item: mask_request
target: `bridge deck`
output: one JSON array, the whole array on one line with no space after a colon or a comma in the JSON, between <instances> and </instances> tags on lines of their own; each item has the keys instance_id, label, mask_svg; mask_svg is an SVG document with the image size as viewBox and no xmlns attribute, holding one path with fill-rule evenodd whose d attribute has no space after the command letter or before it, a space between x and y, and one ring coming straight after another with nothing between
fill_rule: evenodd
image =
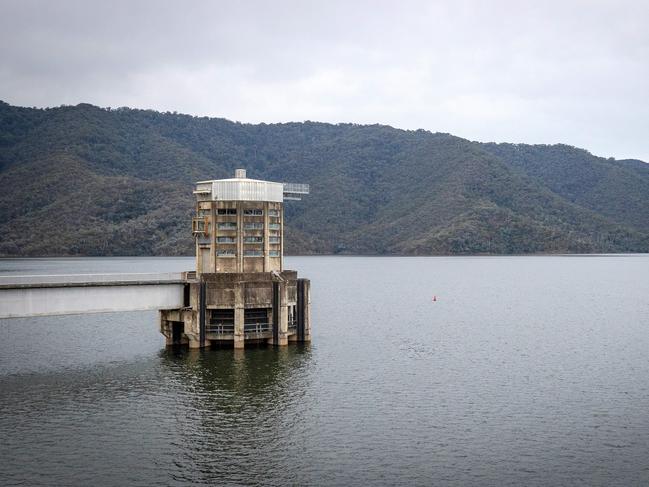
<instances>
[{"instance_id":1,"label":"bridge deck","mask_svg":"<svg viewBox=\"0 0 649 487\"><path fill-rule=\"evenodd\" d=\"M125 311L182 307L184 285L186 281L182 273L122 273L118 274L35 275L22 276L14 275L0 276L0 318L22 317L46 315Z\"/></svg>"}]
</instances>

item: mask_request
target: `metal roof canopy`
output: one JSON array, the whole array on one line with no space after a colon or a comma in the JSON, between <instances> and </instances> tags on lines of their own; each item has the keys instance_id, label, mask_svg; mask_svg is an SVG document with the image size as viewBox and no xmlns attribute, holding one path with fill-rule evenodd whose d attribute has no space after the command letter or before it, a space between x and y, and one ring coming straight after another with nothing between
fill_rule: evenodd
<instances>
[{"instance_id":1,"label":"metal roof canopy","mask_svg":"<svg viewBox=\"0 0 649 487\"><path fill-rule=\"evenodd\" d=\"M211 199L215 201L261 201L282 202L285 200L301 200L301 196L306 195L310 193L310 188L308 184L294 183L279 183L267 181L251 179L247 178L245 169L237 169L235 173L236 178L200 181L196 183L196 187L195 194L211 194Z\"/></svg>"}]
</instances>

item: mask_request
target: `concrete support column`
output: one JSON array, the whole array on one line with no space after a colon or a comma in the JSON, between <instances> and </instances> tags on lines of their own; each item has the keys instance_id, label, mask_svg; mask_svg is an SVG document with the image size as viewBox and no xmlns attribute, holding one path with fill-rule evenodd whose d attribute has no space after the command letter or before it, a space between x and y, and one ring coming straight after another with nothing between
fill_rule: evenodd
<instances>
[{"instance_id":1,"label":"concrete support column","mask_svg":"<svg viewBox=\"0 0 649 487\"><path fill-rule=\"evenodd\" d=\"M184 332L188 340L189 348L200 348L199 312L200 302L200 285L198 282L190 283L190 305L192 309L182 316L184 316L185 328Z\"/></svg>"},{"instance_id":2,"label":"concrete support column","mask_svg":"<svg viewBox=\"0 0 649 487\"><path fill-rule=\"evenodd\" d=\"M235 296L234 321L234 348L244 348L245 346L244 326L245 312L245 304L244 302L245 292L243 283L236 283L234 291Z\"/></svg>"},{"instance_id":3,"label":"concrete support column","mask_svg":"<svg viewBox=\"0 0 649 487\"><path fill-rule=\"evenodd\" d=\"M185 321L185 334L188 340L189 348L196 349L201 348L199 326L198 321L199 323L198 311L192 309L191 314L191 318Z\"/></svg>"},{"instance_id":4,"label":"concrete support column","mask_svg":"<svg viewBox=\"0 0 649 487\"><path fill-rule=\"evenodd\" d=\"M239 200L236 204L236 210L237 214L236 219L237 224L236 239L236 272L244 272L244 251L243 238L244 232L243 225L244 227L243 218L243 204Z\"/></svg>"},{"instance_id":5,"label":"concrete support column","mask_svg":"<svg viewBox=\"0 0 649 487\"><path fill-rule=\"evenodd\" d=\"M201 279L200 283L199 294L199 336L200 346L203 347L206 345L206 332L207 310L206 308L207 304L207 283Z\"/></svg>"},{"instance_id":6,"label":"concrete support column","mask_svg":"<svg viewBox=\"0 0 649 487\"><path fill-rule=\"evenodd\" d=\"M278 341L277 345L282 346L288 345L288 287L285 282L280 282L280 295L279 318L279 334Z\"/></svg>"},{"instance_id":7,"label":"concrete support column","mask_svg":"<svg viewBox=\"0 0 649 487\"><path fill-rule=\"evenodd\" d=\"M170 322L165 319L165 313L161 310L159 310L158 315L159 323L160 327L160 331L165 338L165 345L168 347L173 345L173 339L171 326Z\"/></svg>"},{"instance_id":8,"label":"concrete support column","mask_svg":"<svg viewBox=\"0 0 649 487\"><path fill-rule=\"evenodd\" d=\"M195 268L198 275L203 271L201 265L201 257L199 245L198 240L193 234L192 237L194 239L195 253ZM197 201L195 205L195 209L194 216L197 216L200 208L200 203Z\"/></svg>"},{"instance_id":9,"label":"concrete support column","mask_svg":"<svg viewBox=\"0 0 649 487\"><path fill-rule=\"evenodd\" d=\"M288 309L286 303L287 299L286 292L286 287L284 281L273 281L273 296L272 319L273 338L268 340L268 344L284 346L288 344L288 339L287 335L288 327Z\"/></svg>"},{"instance_id":10,"label":"concrete support column","mask_svg":"<svg viewBox=\"0 0 649 487\"><path fill-rule=\"evenodd\" d=\"M297 303L296 310L297 328L296 339L297 341L306 342L310 341L310 280L301 278L297 280Z\"/></svg>"},{"instance_id":11,"label":"concrete support column","mask_svg":"<svg viewBox=\"0 0 649 487\"><path fill-rule=\"evenodd\" d=\"M280 231L279 233L280 237L280 271L284 270L283 260L284 254L284 206L285 205L281 204L279 209L280 213Z\"/></svg>"},{"instance_id":12,"label":"concrete support column","mask_svg":"<svg viewBox=\"0 0 649 487\"><path fill-rule=\"evenodd\" d=\"M269 202L264 202L263 210L264 212L264 218L263 241L263 256L264 261L263 272L270 272L269 240L269 224L270 220L269 215Z\"/></svg>"},{"instance_id":13,"label":"concrete support column","mask_svg":"<svg viewBox=\"0 0 649 487\"><path fill-rule=\"evenodd\" d=\"M217 250L216 241L216 235L217 231L216 229L217 213L216 202L212 201L210 204L210 217L209 226L210 248L210 268L209 272L213 273L216 272L216 254Z\"/></svg>"},{"instance_id":14,"label":"concrete support column","mask_svg":"<svg viewBox=\"0 0 649 487\"><path fill-rule=\"evenodd\" d=\"M311 342L311 297L310 280L305 278L304 283L304 298L305 302L304 319L304 335L303 342Z\"/></svg>"}]
</instances>

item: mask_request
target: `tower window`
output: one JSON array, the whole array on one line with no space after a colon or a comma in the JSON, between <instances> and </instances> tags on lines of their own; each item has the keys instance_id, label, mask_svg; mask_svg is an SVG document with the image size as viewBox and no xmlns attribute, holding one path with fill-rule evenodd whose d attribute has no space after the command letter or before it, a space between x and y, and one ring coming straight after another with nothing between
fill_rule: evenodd
<instances>
[{"instance_id":1,"label":"tower window","mask_svg":"<svg viewBox=\"0 0 649 487\"><path fill-rule=\"evenodd\" d=\"M263 230L264 225L260 222L250 222L248 223L244 223L244 229L247 230Z\"/></svg>"},{"instance_id":2,"label":"tower window","mask_svg":"<svg viewBox=\"0 0 649 487\"><path fill-rule=\"evenodd\" d=\"M263 257L263 251L259 250L244 250L244 257Z\"/></svg>"},{"instance_id":3,"label":"tower window","mask_svg":"<svg viewBox=\"0 0 649 487\"><path fill-rule=\"evenodd\" d=\"M263 243L263 237L257 236L245 236L244 239L244 243Z\"/></svg>"},{"instance_id":4,"label":"tower window","mask_svg":"<svg viewBox=\"0 0 649 487\"><path fill-rule=\"evenodd\" d=\"M237 225L233 222L222 222L218 223L217 228L221 230L236 230Z\"/></svg>"},{"instance_id":5,"label":"tower window","mask_svg":"<svg viewBox=\"0 0 649 487\"><path fill-rule=\"evenodd\" d=\"M193 234L207 234L208 230L208 226L207 223L206 218L193 218L192 221L192 230Z\"/></svg>"}]
</instances>

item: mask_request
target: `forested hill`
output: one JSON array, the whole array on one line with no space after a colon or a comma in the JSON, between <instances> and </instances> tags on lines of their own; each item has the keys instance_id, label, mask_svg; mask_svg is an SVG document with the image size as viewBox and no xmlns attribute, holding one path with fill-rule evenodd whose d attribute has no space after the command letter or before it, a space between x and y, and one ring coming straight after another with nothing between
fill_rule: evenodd
<instances>
[{"instance_id":1,"label":"forested hill","mask_svg":"<svg viewBox=\"0 0 649 487\"><path fill-rule=\"evenodd\" d=\"M193 253L190 225L193 181L231 176L235 168L244 167L252 178L310 183L312 194L300 202L287 202L287 251L291 253L452 254L558 252L649 252L649 165L639 161L617 161L596 157L584 150L564 145L480 144L443 133L398 130L387 126L334 125L314 122L257 125L234 123L226 120L131 109L104 109L85 104L47 109L23 108L0 104L0 255L189 255Z\"/></svg>"}]
</instances>

